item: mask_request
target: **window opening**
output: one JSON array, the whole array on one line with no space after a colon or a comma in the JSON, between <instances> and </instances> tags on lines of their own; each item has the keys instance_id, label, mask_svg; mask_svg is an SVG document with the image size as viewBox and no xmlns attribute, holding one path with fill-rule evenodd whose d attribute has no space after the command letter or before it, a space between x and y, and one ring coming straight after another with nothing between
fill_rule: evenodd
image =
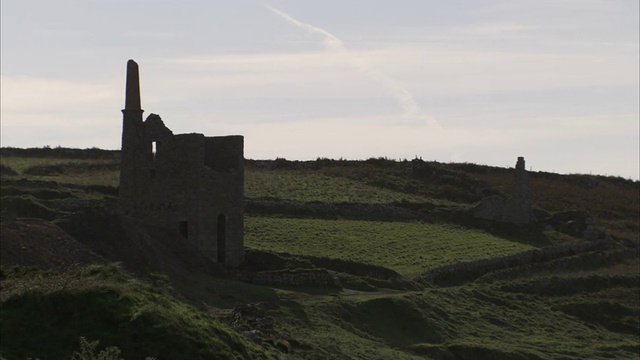
<instances>
[{"instance_id":1,"label":"window opening","mask_svg":"<svg viewBox=\"0 0 640 360\"><path fill-rule=\"evenodd\" d=\"M180 221L178 224L178 231L180 235L186 239L188 238L188 221Z\"/></svg>"}]
</instances>

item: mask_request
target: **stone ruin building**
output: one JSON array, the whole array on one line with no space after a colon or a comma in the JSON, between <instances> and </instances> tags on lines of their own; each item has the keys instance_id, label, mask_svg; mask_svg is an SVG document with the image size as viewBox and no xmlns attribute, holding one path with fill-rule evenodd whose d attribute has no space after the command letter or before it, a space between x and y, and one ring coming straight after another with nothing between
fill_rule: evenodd
<instances>
[{"instance_id":1,"label":"stone ruin building","mask_svg":"<svg viewBox=\"0 0 640 360\"><path fill-rule=\"evenodd\" d=\"M533 210L531 196L531 188L529 183L528 174L526 170L524 157L518 157L515 169L512 197L507 200L499 196L490 196L483 199L478 206L473 209L473 215L478 218L492 220L504 221L519 225L530 224L533 220Z\"/></svg>"},{"instance_id":2,"label":"stone ruin building","mask_svg":"<svg viewBox=\"0 0 640 360\"><path fill-rule=\"evenodd\" d=\"M242 262L244 253L243 242L244 171L243 136L207 137L199 133L173 134L157 114L151 114L143 121L141 103L138 64L130 59L127 64L125 107L123 111L123 122L119 195L119 205L124 214L150 224L174 230L187 242L196 246L208 259L229 266L237 266Z\"/></svg>"}]
</instances>

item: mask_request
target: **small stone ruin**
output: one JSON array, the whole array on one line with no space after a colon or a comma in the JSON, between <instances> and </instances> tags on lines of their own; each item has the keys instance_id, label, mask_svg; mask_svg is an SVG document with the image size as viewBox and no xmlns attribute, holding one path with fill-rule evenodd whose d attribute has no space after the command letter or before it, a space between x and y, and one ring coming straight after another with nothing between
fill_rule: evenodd
<instances>
[{"instance_id":1,"label":"small stone ruin","mask_svg":"<svg viewBox=\"0 0 640 360\"><path fill-rule=\"evenodd\" d=\"M515 169L512 197L507 199L499 196L490 196L483 199L473 210L474 217L482 219L502 221L519 225L530 224L533 220L533 210L531 196L531 187L529 182L528 173L525 168L525 162L524 157L518 157Z\"/></svg>"}]
</instances>

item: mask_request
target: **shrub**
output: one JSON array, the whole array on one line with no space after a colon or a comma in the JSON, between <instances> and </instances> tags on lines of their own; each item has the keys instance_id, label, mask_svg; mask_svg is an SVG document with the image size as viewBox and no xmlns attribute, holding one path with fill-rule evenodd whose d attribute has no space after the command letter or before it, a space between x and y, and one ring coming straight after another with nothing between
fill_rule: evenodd
<instances>
[{"instance_id":1,"label":"shrub","mask_svg":"<svg viewBox=\"0 0 640 360\"><path fill-rule=\"evenodd\" d=\"M74 352L70 360L123 360L120 356L121 352L119 348L112 346L113 347L108 347L96 354L97 348L99 344L98 340L90 342L84 337L79 337L79 343L80 347L79 351Z\"/></svg>"}]
</instances>

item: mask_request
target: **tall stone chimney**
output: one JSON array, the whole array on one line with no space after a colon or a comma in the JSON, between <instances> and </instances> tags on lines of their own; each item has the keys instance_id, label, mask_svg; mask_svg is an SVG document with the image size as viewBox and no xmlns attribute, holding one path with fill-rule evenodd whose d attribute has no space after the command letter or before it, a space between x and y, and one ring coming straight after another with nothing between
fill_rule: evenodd
<instances>
[{"instance_id":1,"label":"tall stone chimney","mask_svg":"<svg viewBox=\"0 0 640 360\"><path fill-rule=\"evenodd\" d=\"M134 211L137 205L134 200L139 186L136 181L138 168L136 165L140 160L141 153L140 132L143 122L143 111L141 108L139 75L138 64L132 60L127 61L126 86L125 107L122 111L123 115L122 141L121 144L121 168L119 190L119 201L120 207L124 212L128 214Z\"/></svg>"},{"instance_id":2,"label":"tall stone chimney","mask_svg":"<svg viewBox=\"0 0 640 360\"><path fill-rule=\"evenodd\" d=\"M138 64L133 60L128 60L127 64L126 87L125 106L125 110L141 110L140 92L139 73Z\"/></svg>"}]
</instances>

